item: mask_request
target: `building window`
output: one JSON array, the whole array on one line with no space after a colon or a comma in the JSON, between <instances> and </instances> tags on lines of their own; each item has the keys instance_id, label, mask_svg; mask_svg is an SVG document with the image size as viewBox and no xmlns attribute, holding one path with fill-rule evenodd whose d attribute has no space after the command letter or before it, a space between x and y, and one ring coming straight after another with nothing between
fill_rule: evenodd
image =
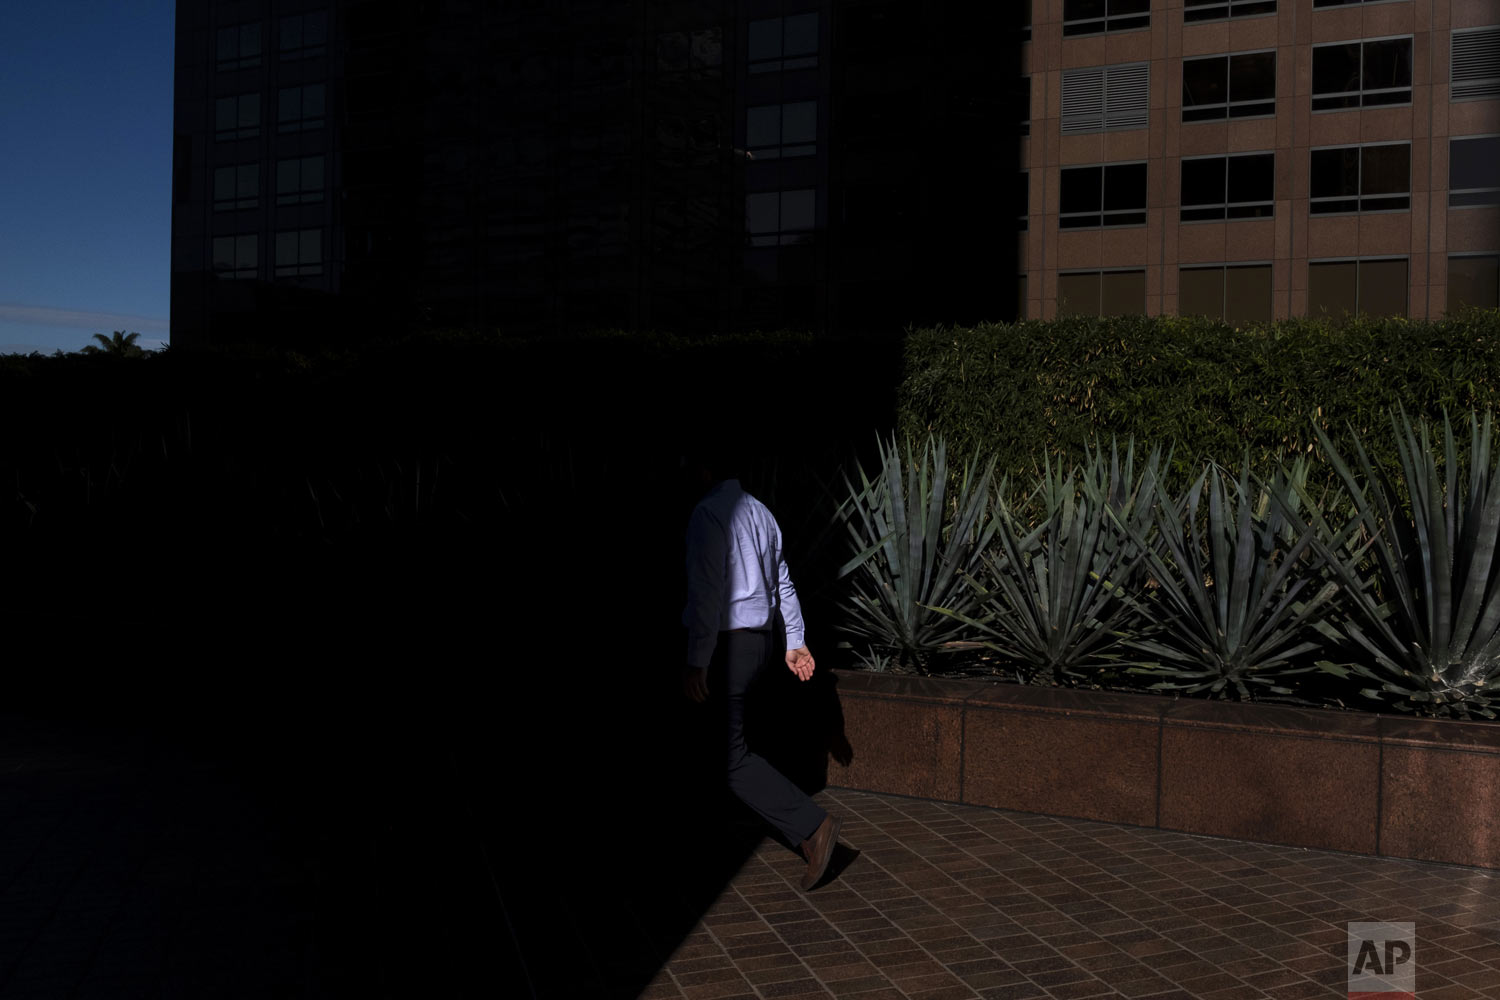
<instances>
[{"instance_id":1,"label":"building window","mask_svg":"<svg viewBox=\"0 0 1500 1000\"><path fill-rule=\"evenodd\" d=\"M278 132L289 132L322 128L324 124L325 104L325 84L311 84L299 87L281 88L278 97Z\"/></svg>"},{"instance_id":2,"label":"building window","mask_svg":"<svg viewBox=\"0 0 1500 1000\"><path fill-rule=\"evenodd\" d=\"M1019 29L1020 37L1023 42L1029 42L1032 37L1033 0L1021 0L1015 5L1020 22Z\"/></svg>"},{"instance_id":3,"label":"building window","mask_svg":"<svg viewBox=\"0 0 1500 1000\"><path fill-rule=\"evenodd\" d=\"M1235 327L1270 321L1272 298L1272 264L1264 263L1181 268L1179 274L1179 316L1199 315L1221 320Z\"/></svg>"},{"instance_id":4,"label":"building window","mask_svg":"<svg viewBox=\"0 0 1500 1000\"><path fill-rule=\"evenodd\" d=\"M1462 255L1450 256L1448 260L1447 309L1450 313L1467 306L1483 308L1500 308L1500 256L1490 255Z\"/></svg>"},{"instance_id":5,"label":"building window","mask_svg":"<svg viewBox=\"0 0 1500 1000\"><path fill-rule=\"evenodd\" d=\"M1408 263L1406 258L1370 260L1316 261L1309 263L1308 292L1309 316L1323 315L1337 318L1362 313L1374 316L1407 315Z\"/></svg>"},{"instance_id":6,"label":"building window","mask_svg":"<svg viewBox=\"0 0 1500 1000\"><path fill-rule=\"evenodd\" d=\"M291 205L321 202L324 198L324 156L317 155L303 158L280 160L277 164L276 205Z\"/></svg>"},{"instance_id":7,"label":"building window","mask_svg":"<svg viewBox=\"0 0 1500 1000\"><path fill-rule=\"evenodd\" d=\"M323 270L322 243L322 232L319 228L295 231L284 231L276 233L276 249L275 275L279 277L320 275Z\"/></svg>"},{"instance_id":8,"label":"building window","mask_svg":"<svg viewBox=\"0 0 1500 1000\"><path fill-rule=\"evenodd\" d=\"M1191 158L1181 160L1180 222L1273 217L1274 212L1274 153L1267 153Z\"/></svg>"},{"instance_id":9,"label":"building window","mask_svg":"<svg viewBox=\"0 0 1500 1000\"><path fill-rule=\"evenodd\" d=\"M235 166L215 168L213 207L215 211L257 208L258 202L259 163L251 163Z\"/></svg>"},{"instance_id":10,"label":"building window","mask_svg":"<svg viewBox=\"0 0 1500 1000\"><path fill-rule=\"evenodd\" d=\"M747 108L747 150L755 160L762 160L808 156L816 154L817 110L816 100Z\"/></svg>"},{"instance_id":11,"label":"building window","mask_svg":"<svg viewBox=\"0 0 1500 1000\"><path fill-rule=\"evenodd\" d=\"M1386 144L1312 149L1311 154L1309 213L1314 214L1340 214L1362 212L1402 211L1410 209L1410 143Z\"/></svg>"},{"instance_id":12,"label":"building window","mask_svg":"<svg viewBox=\"0 0 1500 1000\"><path fill-rule=\"evenodd\" d=\"M1143 62L1094 68L1064 70L1062 76L1062 108L1061 131L1067 133L1146 128L1148 121L1149 81L1148 64Z\"/></svg>"},{"instance_id":13,"label":"building window","mask_svg":"<svg viewBox=\"0 0 1500 1000\"><path fill-rule=\"evenodd\" d=\"M212 240L213 262L213 270L218 277L228 279L254 279L257 275L258 237L254 234L217 237Z\"/></svg>"},{"instance_id":14,"label":"building window","mask_svg":"<svg viewBox=\"0 0 1500 1000\"><path fill-rule=\"evenodd\" d=\"M1150 0L1064 0L1063 36L1081 35L1104 32L1117 32L1150 27Z\"/></svg>"},{"instance_id":15,"label":"building window","mask_svg":"<svg viewBox=\"0 0 1500 1000\"><path fill-rule=\"evenodd\" d=\"M750 246L759 247L797 244L810 242L815 222L816 192L812 188L752 194L746 196L746 228Z\"/></svg>"},{"instance_id":16,"label":"building window","mask_svg":"<svg viewBox=\"0 0 1500 1000\"><path fill-rule=\"evenodd\" d=\"M1012 94L1014 105L1013 117L1017 124L1018 136L1030 136L1031 112L1031 81L1029 76L1019 78L1012 87Z\"/></svg>"},{"instance_id":17,"label":"building window","mask_svg":"<svg viewBox=\"0 0 1500 1000\"><path fill-rule=\"evenodd\" d=\"M280 18L278 46L281 60L290 60L323 55L326 49L327 33L327 11L314 11Z\"/></svg>"},{"instance_id":18,"label":"building window","mask_svg":"<svg viewBox=\"0 0 1500 1000\"><path fill-rule=\"evenodd\" d=\"M215 136L217 140L256 137L260 132L260 94L254 93L237 96L217 98L215 108Z\"/></svg>"},{"instance_id":19,"label":"building window","mask_svg":"<svg viewBox=\"0 0 1500 1000\"><path fill-rule=\"evenodd\" d=\"M220 71L248 68L259 66L261 61L261 27L259 22L217 29L216 66Z\"/></svg>"},{"instance_id":20,"label":"building window","mask_svg":"<svg viewBox=\"0 0 1500 1000\"><path fill-rule=\"evenodd\" d=\"M1449 205L1454 208L1493 205L1500 204L1500 136L1450 138L1449 167Z\"/></svg>"},{"instance_id":21,"label":"building window","mask_svg":"<svg viewBox=\"0 0 1500 1000\"><path fill-rule=\"evenodd\" d=\"M1018 174L1017 199L1017 207L1018 231L1028 231L1030 210L1029 197L1029 171L1023 171Z\"/></svg>"},{"instance_id":22,"label":"building window","mask_svg":"<svg viewBox=\"0 0 1500 1000\"><path fill-rule=\"evenodd\" d=\"M1500 97L1500 27L1481 27L1483 28L1454 30L1451 35L1451 55L1450 64L1451 100L1483 99Z\"/></svg>"},{"instance_id":23,"label":"building window","mask_svg":"<svg viewBox=\"0 0 1500 1000\"><path fill-rule=\"evenodd\" d=\"M1147 163L1138 162L1061 169L1060 228L1089 228L1145 225L1146 219Z\"/></svg>"},{"instance_id":24,"label":"building window","mask_svg":"<svg viewBox=\"0 0 1500 1000\"><path fill-rule=\"evenodd\" d=\"M1057 314L1059 318L1074 316L1140 315L1145 314L1145 270L1118 270L1114 271L1066 272L1058 273Z\"/></svg>"},{"instance_id":25,"label":"building window","mask_svg":"<svg viewBox=\"0 0 1500 1000\"><path fill-rule=\"evenodd\" d=\"M1335 43L1313 47L1313 87L1312 110L1317 111L1410 103L1412 80L1412 37Z\"/></svg>"},{"instance_id":26,"label":"building window","mask_svg":"<svg viewBox=\"0 0 1500 1000\"><path fill-rule=\"evenodd\" d=\"M1244 17L1275 13L1277 8L1276 0L1185 0L1184 21L1189 22L1215 20L1236 17Z\"/></svg>"},{"instance_id":27,"label":"building window","mask_svg":"<svg viewBox=\"0 0 1500 1000\"><path fill-rule=\"evenodd\" d=\"M818 14L815 12L791 16L754 20L748 24L748 50L749 72L760 73L809 68L817 66L818 38Z\"/></svg>"},{"instance_id":28,"label":"building window","mask_svg":"<svg viewBox=\"0 0 1500 1000\"><path fill-rule=\"evenodd\" d=\"M1182 121L1187 122L1275 115L1276 63L1274 50L1183 60Z\"/></svg>"}]
</instances>

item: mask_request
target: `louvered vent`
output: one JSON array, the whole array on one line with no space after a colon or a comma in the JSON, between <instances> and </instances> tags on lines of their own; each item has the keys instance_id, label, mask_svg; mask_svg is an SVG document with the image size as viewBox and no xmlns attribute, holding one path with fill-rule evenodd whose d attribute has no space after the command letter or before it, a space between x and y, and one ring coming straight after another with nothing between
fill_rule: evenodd
<instances>
[{"instance_id":1,"label":"louvered vent","mask_svg":"<svg viewBox=\"0 0 1500 1000\"><path fill-rule=\"evenodd\" d=\"M1069 70L1063 72L1061 130L1064 134L1113 129L1145 128L1148 122L1149 71L1145 62L1107 67Z\"/></svg>"},{"instance_id":2,"label":"louvered vent","mask_svg":"<svg viewBox=\"0 0 1500 1000\"><path fill-rule=\"evenodd\" d=\"M1500 28L1485 28L1471 31L1454 31L1452 35L1451 62L1451 99L1491 98L1500 97Z\"/></svg>"},{"instance_id":3,"label":"louvered vent","mask_svg":"<svg viewBox=\"0 0 1500 1000\"><path fill-rule=\"evenodd\" d=\"M1109 67L1106 71L1105 127L1109 129L1124 129L1145 128L1148 123L1148 65L1143 63Z\"/></svg>"},{"instance_id":4,"label":"louvered vent","mask_svg":"<svg viewBox=\"0 0 1500 1000\"><path fill-rule=\"evenodd\" d=\"M1076 132L1095 131L1103 128L1104 90L1104 69L1076 69L1064 71L1062 86L1062 111L1061 130L1064 134Z\"/></svg>"}]
</instances>

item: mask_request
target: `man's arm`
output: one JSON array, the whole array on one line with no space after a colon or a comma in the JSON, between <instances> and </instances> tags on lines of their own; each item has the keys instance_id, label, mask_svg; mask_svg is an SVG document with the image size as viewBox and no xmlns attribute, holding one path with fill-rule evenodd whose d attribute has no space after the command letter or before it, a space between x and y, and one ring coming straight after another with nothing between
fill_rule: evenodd
<instances>
[{"instance_id":1,"label":"man's arm","mask_svg":"<svg viewBox=\"0 0 1500 1000\"><path fill-rule=\"evenodd\" d=\"M804 623L799 601L784 557L782 536L778 525L776 529L778 586L780 598L780 608L786 631L786 662L790 670L803 681L810 679L815 669L815 662L805 643Z\"/></svg>"},{"instance_id":2,"label":"man's arm","mask_svg":"<svg viewBox=\"0 0 1500 1000\"><path fill-rule=\"evenodd\" d=\"M723 528L704 508L697 508L689 521L686 543L687 600L683 615L683 623L687 630L686 668L697 671L705 671L711 659L718 636L726 587L727 538Z\"/></svg>"}]
</instances>

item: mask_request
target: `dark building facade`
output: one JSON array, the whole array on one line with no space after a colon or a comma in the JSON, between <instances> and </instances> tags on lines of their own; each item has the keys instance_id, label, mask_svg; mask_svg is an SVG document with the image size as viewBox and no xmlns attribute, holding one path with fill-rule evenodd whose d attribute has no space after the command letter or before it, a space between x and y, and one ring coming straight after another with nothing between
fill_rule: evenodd
<instances>
[{"instance_id":1,"label":"dark building facade","mask_svg":"<svg viewBox=\"0 0 1500 1000\"><path fill-rule=\"evenodd\" d=\"M178 5L171 329L178 344L403 327L543 332L607 327L716 331L783 327L847 330L1013 317L1017 314L1016 165L1020 157L1022 14L1009 5L753 0L683 3L511 0L182 0Z\"/></svg>"},{"instance_id":2,"label":"dark building facade","mask_svg":"<svg viewBox=\"0 0 1500 1000\"><path fill-rule=\"evenodd\" d=\"M1435 319L1462 305L1500 305L1500 9L1494 0L1018 0L1000 4L831 0L654 3L601 0L187 0L179 4L172 330L180 342L307 328L456 327L532 332L601 327L711 331L781 327L858 331L918 324L1108 313L1207 314L1235 323L1354 311Z\"/></svg>"}]
</instances>

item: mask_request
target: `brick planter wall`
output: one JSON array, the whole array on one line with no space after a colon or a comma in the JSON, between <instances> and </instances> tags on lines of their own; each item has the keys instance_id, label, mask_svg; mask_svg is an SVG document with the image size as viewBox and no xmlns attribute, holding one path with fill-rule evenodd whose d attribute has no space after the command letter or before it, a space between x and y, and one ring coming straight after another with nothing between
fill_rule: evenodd
<instances>
[{"instance_id":1,"label":"brick planter wall","mask_svg":"<svg viewBox=\"0 0 1500 1000\"><path fill-rule=\"evenodd\" d=\"M829 763L828 784L841 787L1283 844L1500 869L1500 723L1432 721L1356 713L1030 687L1011 684L837 671L839 699L853 758L847 766Z\"/></svg>"}]
</instances>

